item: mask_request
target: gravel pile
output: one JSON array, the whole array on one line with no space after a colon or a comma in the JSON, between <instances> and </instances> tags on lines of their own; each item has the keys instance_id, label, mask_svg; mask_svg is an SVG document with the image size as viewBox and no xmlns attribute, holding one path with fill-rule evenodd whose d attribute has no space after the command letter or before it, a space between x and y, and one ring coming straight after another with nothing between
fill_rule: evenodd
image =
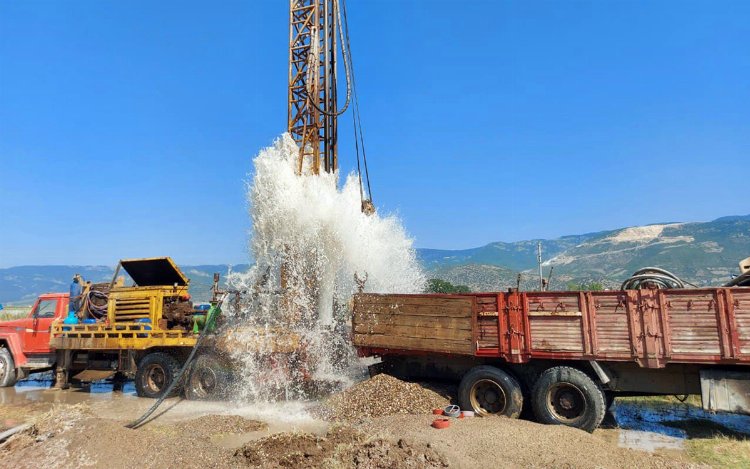
<instances>
[{"instance_id":1,"label":"gravel pile","mask_svg":"<svg viewBox=\"0 0 750 469\"><path fill-rule=\"evenodd\" d=\"M380 374L368 380L358 383L348 389L333 395L326 400L317 411L318 415L324 419L338 421L350 421L387 415L402 414L420 414L431 413L432 409L444 407L450 403L447 398L419 384L406 382L385 374Z\"/></svg>"}]
</instances>

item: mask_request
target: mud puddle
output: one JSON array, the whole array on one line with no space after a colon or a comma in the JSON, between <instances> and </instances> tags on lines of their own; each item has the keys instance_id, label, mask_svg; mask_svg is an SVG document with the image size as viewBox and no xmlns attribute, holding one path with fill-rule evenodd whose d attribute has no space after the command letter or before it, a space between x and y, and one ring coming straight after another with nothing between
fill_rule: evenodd
<instances>
[{"instance_id":1,"label":"mud puddle","mask_svg":"<svg viewBox=\"0 0 750 469\"><path fill-rule=\"evenodd\" d=\"M106 381L96 382L84 387L58 390L52 388L53 380L44 378L19 381L15 387L0 388L0 403L3 407L3 416L0 420L0 429L21 424L59 404L71 405L85 403L98 417L126 422L138 418L155 402L151 399L139 398L136 394L132 381L121 385ZM328 431L328 423L311 416L308 411L313 404L309 402L294 401L279 403L258 403L248 404L232 402L190 401L180 398L166 399L155 415L159 416L148 425L172 425L206 415L234 415L267 423L266 427L256 431L215 435L212 439L217 445L227 448L238 448L251 441L279 432L304 432L323 436Z\"/></svg>"},{"instance_id":2,"label":"mud puddle","mask_svg":"<svg viewBox=\"0 0 750 469\"><path fill-rule=\"evenodd\" d=\"M750 438L750 416L727 413L710 413L697 406L690 404L624 402L617 401L611 410L618 433L618 446L652 452L659 449L674 450L683 450L686 438L706 438L720 434L742 439Z\"/></svg>"},{"instance_id":3,"label":"mud puddle","mask_svg":"<svg viewBox=\"0 0 750 469\"><path fill-rule=\"evenodd\" d=\"M88 402L92 400L108 400L118 395L125 397L136 397L134 386L132 382L128 382L118 388L118 385L106 381L96 382L86 386L71 388L62 392L52 388L53 379L32 379L18 382L14 387L6 388L0 388L0 404L14 404L21 405L31 402L41 402L75 404L81 402Z\"/></svg>"}]
</instances>

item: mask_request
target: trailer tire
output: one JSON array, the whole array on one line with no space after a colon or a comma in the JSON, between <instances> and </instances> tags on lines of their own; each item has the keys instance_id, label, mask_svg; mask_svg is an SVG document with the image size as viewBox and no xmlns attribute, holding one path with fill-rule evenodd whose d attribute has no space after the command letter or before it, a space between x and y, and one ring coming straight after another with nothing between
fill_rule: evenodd
<instances>
[{"instance_id":1,"label":"trailer tire","mask_svg":"<svg viewBox=\"0 0 750 469\"><path fill-rule=\"evenodd\" d=\"M197 357L193 363L185 388L185 395L188 400L218 400L226 397L231 379L231 373L223 363L218 359L211 355L204 354Z\"/></svg>"},{"instance_id":2,"label":"trailer tire","mask_svg":"<svg viewBox=\"0 0 750 469\"><path fill-rule=\"evenodd\" d=\"M515 378L502 370L492 366L477 366L469 371L463 378L459 386L458 398L461 408L474 411L476 415L482 416L497 415L513 418L518 418L523 408L523 396L521 387Z\"/></svg>"},{"instance_id":3,"label":"trailer tire","mask_svg":"<svg viewBox=\"0 0 750 469\"><path fill-rule=\"evenodd\" d=\"M538 422L546 424L565 425L591 432L598 427L604 418L606 407L604 392L586 373L574 368L563 366L551 368L543 372L535 384L532 394L532 406Z\"/></svg>"},{"instance_id":4,"label":"trailer tire","mask_svg":"<svg viewBox=\"0 0 750 469\"><path fill-rule=\"evenodd\" d=\"M0 387L13 387L17 381L17 376L13 358L9 350L4 347L0 347Z\"/></svg>"},{"instance_id":5,"label":"trailer tire","mask_svg":"<svg viewBox=\"0 0 750 469\"><path fill-rule=\"evenodd\" d=\"M178 374L180 369L180 365L177 359L173 356L167 353L161 352L153 352L144 356L140 361L137 368L135 378L135 385L136 393L139 397L156 398L160 398L169 387ZM181 389L179 385L175 386L167 397L172 397L178 395Z\"/></svg>"}]
</instances>

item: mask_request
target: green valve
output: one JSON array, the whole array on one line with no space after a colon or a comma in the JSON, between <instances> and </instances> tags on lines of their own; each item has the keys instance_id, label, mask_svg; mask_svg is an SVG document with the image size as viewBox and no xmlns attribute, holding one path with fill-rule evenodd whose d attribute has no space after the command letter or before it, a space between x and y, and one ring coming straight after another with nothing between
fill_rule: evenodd
<instances>
[{"instance_id":1,"label":"green valve","mask_svg":"<svg viewBox=\"0 0 750 469\"><path fill-rule=\"evenodd\" d=\"M216 327L216 318L221 312L220 307L216 304L213 303L206 314L197 314L193 315L193 328L192 332L197 335L201 330L206 329L211 333Z\"/></svg>"}]
</instances>

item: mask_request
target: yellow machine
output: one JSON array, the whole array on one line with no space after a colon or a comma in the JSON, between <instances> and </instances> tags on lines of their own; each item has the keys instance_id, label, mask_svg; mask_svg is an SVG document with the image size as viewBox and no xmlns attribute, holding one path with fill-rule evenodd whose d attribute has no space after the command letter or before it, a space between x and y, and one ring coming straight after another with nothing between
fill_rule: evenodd
<instances>
[{"instance_id":1,"label":"yellow machine","mask_svg":"<svg viewBox=\"0 0 750 469\"><path fill-rule=\"evenodd\" d=\"M161 397L170 388L174 395L184 388L186 396L191 399L220 398L227 391L234 371L231 356L238 353L249 353L268 358L270 363L290 365L299 362L300 336L292 331L235 324L208 336L201 342L203 331L214 331L220 312L220 298L229 292L219 290L219 275L214 275L213 296L209 310L195 308L188 292L189 280L169 257L121 260L109 284L85 284L79 296L70 299L71 308L67 320L52 323L50 345L56 351L56 387L66 387L70 377L85 383L115 376L134 378L137 395L145 397ZM189 370L185 369L191 355L196 357Z\"/></svg>"},{"instance_id":2,"label":"yellow machine","mask_svg":"<svg viewBox=\"0 0 750 469\"><path fill-rule=\"evenodd\" d=\"M220 312L215 300L218 292L218 273L214 278L214 300L209 310L195 309L188 292L189 281L169 257L123 260L119 263L112 280L109 284L85 284L79 297L70 298L70 311L67 320L52 323L50 345L56 352L56 387L67 387L69 376L83 382L95 381L116 375L135 378L137 395L147 397L159 397L171 386L186 358L196 344L203 328L213 329L216 318ZM129 277L129 281L118 275L122 272ZM181 389L177 386L173 386L177 393Z\"/></svg>"},{"instance_id":3,"label":"yellow machine","mask_svg":"<svg viewBox=\"0 0 750 469\"><path fill-rule=\"evenodd\" d=\"M154 347L191 347L195 345L198 331L193 326L199 319L205 319L206 312L194 310L188 293L189 281L169 257L121 260L106 293L100 293L99 298L106 297L106 317L95 319L91 299L92 286L87 285L82 294L81 309L78 313L82 320L89 319L88 323L75 324L53 323L50 346L58 350L72 349L81 350L144 350ZM118 276L122 269L132 280L132 285L126 286L123 278Z\"/></svg>"}]
</instances>

